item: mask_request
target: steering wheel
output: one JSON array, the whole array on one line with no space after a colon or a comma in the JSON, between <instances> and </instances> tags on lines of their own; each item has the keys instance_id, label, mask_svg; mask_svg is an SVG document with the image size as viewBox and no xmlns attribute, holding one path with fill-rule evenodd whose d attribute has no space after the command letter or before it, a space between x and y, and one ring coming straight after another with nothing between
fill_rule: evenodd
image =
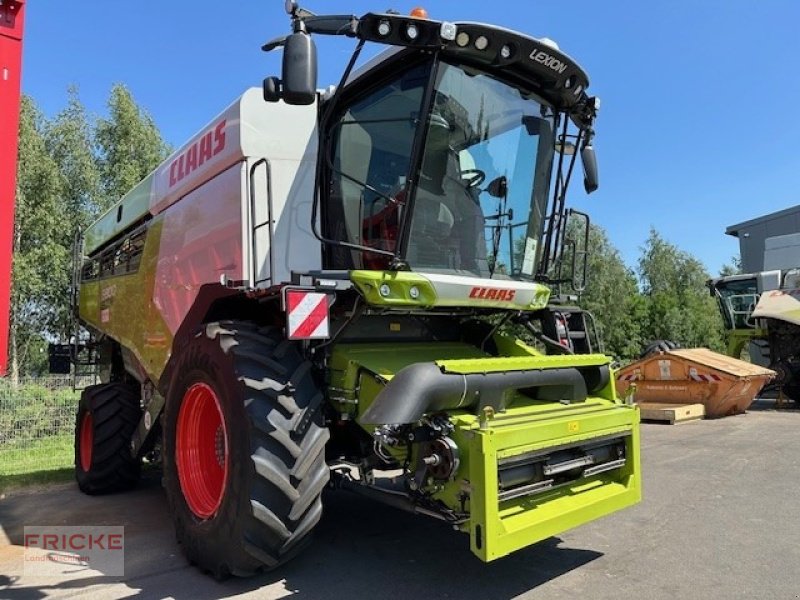
<instances>
[{"instance_id":1,"label":"steering wheel","mask_svg":"<svg viewBox=\"0 0 800 600\"><path fill-rule=\"evenodd\" d=\"M475 168L471 169L465 169L460 171L460 176L468 188L473 188L482 184L486 178L486 173L480 169Z\"/></svg>"}]
</instances>

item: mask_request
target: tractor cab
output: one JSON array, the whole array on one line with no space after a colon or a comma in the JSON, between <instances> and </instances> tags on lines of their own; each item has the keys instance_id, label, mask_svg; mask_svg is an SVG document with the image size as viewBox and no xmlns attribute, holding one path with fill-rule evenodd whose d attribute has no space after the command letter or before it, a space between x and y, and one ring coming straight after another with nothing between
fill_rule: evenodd
<instances>
[{"instance_id":1,"label":"tractor cab","mask_svg":"<svg viewBox=\"0 0 800 600\"><path fill-rule=\"evenodd\" d=\"M756 274L744 274L712 279L707 282L711 295L716 299L726 330L753 329L755 325L752 315L760 296L760 292Z\"/></svg>"}]
</instances>

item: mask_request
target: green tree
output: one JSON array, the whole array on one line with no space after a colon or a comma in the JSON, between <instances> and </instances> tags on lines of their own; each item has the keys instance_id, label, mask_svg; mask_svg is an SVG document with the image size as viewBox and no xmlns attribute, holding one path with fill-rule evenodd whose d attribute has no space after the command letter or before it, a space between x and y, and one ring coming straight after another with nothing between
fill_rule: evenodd
<instances>
[{"instance_id":1,"label":"green tree","mask_svg":"<svg viewBox=\"0 0 800 600\"><path fill-rule=\"evenodd\" d=\"M731 261L721 267L719 277L725 277L742 274L743 272L741 260L740 256L735 255L731 257Z\"/></svg>"},{"instance_id":2,"label":"green tree","mask_svg":"<svg viewBox=\"0 0 800 600\"><path fill-rule=\"evenodd\" d=\"M84 229L99 213L98 201L101 195L101 179L98 161L93 152L94 138L93 127L78 96L77 88L71 86L68 90L68 105L51 121L45 125L45 136L47 148L50 155L57 164L62 177L64 187L61 199L69 216L69 226L65 228L65 243L71 243L71 239L75 231Z\"/></svg>"},{"instance_id":3,"label":"green tree","mask_svg":"<svg viewBox=\"0 0 800 600\"><path fill-rule=\"evenodd\" d=\"M709 275L702 263L694 257L665 240L655 229L651 229L649 237L644 246L638 264L642 292L645 297L646 315L643 330L645 340L668 339L678 342L686 347L708 347L715 350L723 350L723 334L715 302L709 295L705 283L709 279Z\"/></svg>"},{"instance_id":4,"label":"green tree","mask_svg":"<svg viewBox=\"0 0 800 600\"><path fill-rule=\"evenodd\" d=\"M646 316L644 300L639 293L636 276L632 270L626 266L619 252L611 243L604 229L593 224L590 229L589 239L588 272L586 289L581 298L581 306L594 315L604 346L605 352L619 359L628 359L638 355L643 341L642 323Z\"/></svg>"},{"instance_id":5,"label":"green tree","mask_svg":"<svg viewBox=\"0 0 800 600\"><path fill-rule=\"evenodd\" d=\"M44 333L58 329L61 324L59 308L63 302L63 284L61 274L70 272L70 249L63 245L63 224L67 215L63 201L64 184L57 164L48 151L45 133L47 126L44 118L32 99L24 96L21 103L18 173L13 246L13 274L11 300L10 373L13 380L41 365Z\"/></svg>"},{"instance_id":6,"label":"green tree","mask_svg":"<svg viewBox=\"0 0 800 600\"><path fill-rule=\"evenodd\" d=\"M68 341L72 332L71 306L72 252L75 235L137 183L165 158L169 150L149 115L139 108L126 88L118 84L112 89L109 99L109 116L92 122L88 117L75 88L69 88L67 106L51 120L46 119L29 97L22 99L18 179L15 219L10 346L10 369L13 378L43 370L46 357L44 351L48 340Z\"/></svg>"},{"instance_id":7,"label":"green tree","mask_svg":"<svg viewBox=\"0 0 800 600\"><path fill-rule=\"evenodd\" d=\"M96 148L101 179L102 196L99 202L99 209L106 209L120 198L166 158L170 149L163 139L151 116L137 105L130 92L124 85L118 84L112 88L108 102L109 114L108 118L101 118L97 121L95 137Z\"/></svg>"},{"instance_id":8,"label":"green tree","mask_svg":"<svg viewBox=\"0 0 800 600\"><path fill-rule=\"evenodd\" d=\"M47 151L58 168L61 179L60 208L63 220L53 242L62 248L69 250L71 258L76 237L98 214L101 182L97 161L92 151L93 141L93 131L85 110L78 97L77 88L71 87L68 91L68 105L52 120L45 123L43 128ZM61 269L52 273L51 282L53 289L53 321L49 329L50 336L66 341L72 334L71 290L73 269L71 263L69 268Z\"/></svg>"}]
</instances>

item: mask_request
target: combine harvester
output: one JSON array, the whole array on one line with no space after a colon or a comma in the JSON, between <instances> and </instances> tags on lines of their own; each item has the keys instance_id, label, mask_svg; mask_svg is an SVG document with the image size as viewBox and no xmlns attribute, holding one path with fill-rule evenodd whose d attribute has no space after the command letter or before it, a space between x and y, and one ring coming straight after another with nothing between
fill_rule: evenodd
<instances>
[{"instance_id":1,"label":"combine harvester","mask_svg":"<svg viewBox=\"0 0 800 600\"><path fill-rule=\"evenodd\" d=\"M764 271L712 279L708 283L711 293L717 300L729 339L727 353L737 359L746 347L752 362L768 367L777 373L773 383L782 394L800 405L800 232L766 238L764 242Z\"/></svg>"},{"instance_id":2,"label":"combine harvester","mask_svg":"<svg viewBox=\"0 0 800 600\"><path fill-rule=\"evenodd\" d=\"M92 336L84 346L95 354L103 382L82 392L76 427L76 474L81 490L94 495L133 487L143 459L163 461L164 483L178 538L190 560L217 575L244 575L285 562L304 546L322 513L322 490L330 484L444 522L469 535L472 552L486 562L640 501L639 412L618 400L608 356L572 353L576 341L587 349L590 333L567 326L587 319L565 318L547 286L575 283L575 260L564 261L568 216L577 216L588 233L588 218L564 207L566 190L580 153L587 192L598 187L592 140L597 101L587 94L587 74L552 42L485 24L437 22L421 15L316 16L288 2L293 32L264 46L265 51L283 47L283 74L244 94L85 231L78 297L78 317ZM317 92L314 35L348 35L358 42L336 91ZM353 67L366 41L392 47L359 69ZM546 353L504 332L511 323L540 341ZM569 279L551 276L565 261L573 266Z\"/></svg>"}]
</instances>

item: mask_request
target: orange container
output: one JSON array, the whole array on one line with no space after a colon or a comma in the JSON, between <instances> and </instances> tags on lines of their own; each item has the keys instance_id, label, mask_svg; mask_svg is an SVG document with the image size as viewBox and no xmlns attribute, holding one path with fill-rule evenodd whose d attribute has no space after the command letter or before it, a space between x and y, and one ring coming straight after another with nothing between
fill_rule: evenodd
<instances>
[{"instance_id":1,"label":"orange container","mask_svg":"<svg viewBox=\"0 0 800 600\"><path fill-rule=\"evenodd\" d=\"M616 388L620 396L626 396L630 387L635 382L634 401L639 402L680 403L704 404L706 417L714 418L745 412L764 385L776 376L774 371L703 348L696 348L654 353L627 366L617 372Z\"/></svg>"}]
</instances>

